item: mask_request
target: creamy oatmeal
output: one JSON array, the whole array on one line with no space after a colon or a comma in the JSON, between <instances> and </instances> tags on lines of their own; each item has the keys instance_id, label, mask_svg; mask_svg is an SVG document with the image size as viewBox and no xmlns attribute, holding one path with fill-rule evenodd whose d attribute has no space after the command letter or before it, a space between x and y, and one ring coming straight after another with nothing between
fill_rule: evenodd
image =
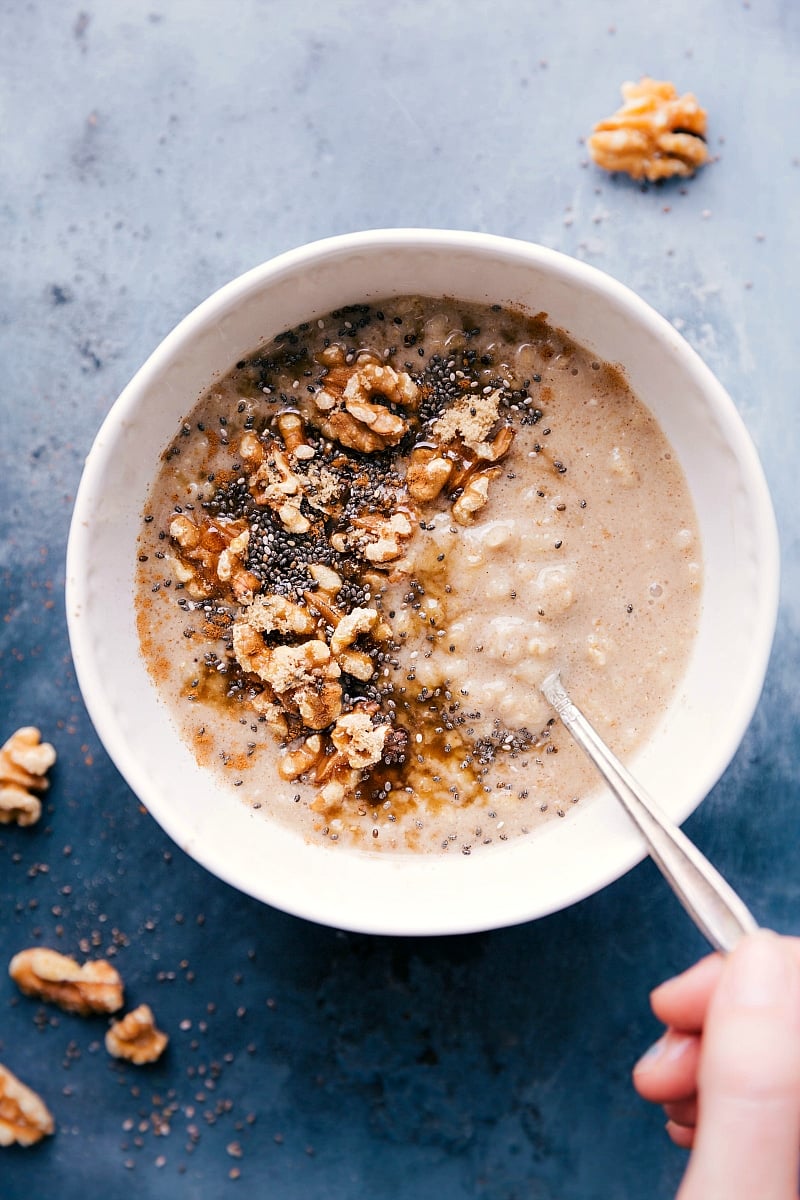
<instances>
[{"instance_id":1,"label":"creamy oatmeal","mask_svg":"<svg viewBox=\"0 0 800 1200\"><path fill-rule=\"evenodd\" d=\"M571 692L618 754L625 758L649 735L682 676L698 618L702 573L696 521L684 478L663 432L614 367L597 361L540 314L409 296L379 304L350 306L285 333L241 362L199 400L167 449L144 516L139 548L137 615L143 654L173 717L200 760L246 803L314 838L390 851L476 851L566 814L597 787L593 769L557 723L538 689L545 675L560 666Z\"/></svg>"}]
</instances>

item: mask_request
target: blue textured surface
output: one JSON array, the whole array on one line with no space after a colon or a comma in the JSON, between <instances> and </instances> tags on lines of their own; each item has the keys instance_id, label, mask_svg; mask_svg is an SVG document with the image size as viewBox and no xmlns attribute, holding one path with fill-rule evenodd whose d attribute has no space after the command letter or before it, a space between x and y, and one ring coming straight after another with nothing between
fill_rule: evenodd
<instances>
[{"instance_id":1,"label":"blue textured surface","mask_svg":"<svg viewBox=\"0 0 800 1200\"><path fill-rule=\"evenodd\" d=\"M489 934L428 941L360 937L311 926L244 898L188 860L140 809L99 746L79 697L69 656L62 600L66 530L83 459L101 419L126 381L172 325L216 286L276 252L317 237L363 227L417 225L480 229L532 239L587 259L632 286L679 327L730 390L759 448L776 504L783 542L783 604L765 694L739 755L686 828L747 899L760 919L784 931L800 929L798 766L797 272L800 253L799 8L792 0L678 0L659 7L636 0L405 0L236 1L120 0L93 8L3 0L0 51L0 218L2 399L0 733L34 721L60 751L45 817L38 827L0 833L0 965L25 944L51 944L73 954L115 948L131 1002L149 1001L173 1039L165 1060L147 1071L112 1063L101 1046L105 1022L75 1019L21 997L0 971L0 1059L45 1095L59 1132L34 1151L0 1150L0 1197L218 1197L237 1187L270 1197L522 1200L670 1200L685 1162L663 1135L661 1118L631 1092L629 1067L657 1032L647 1006L647 989L703 952L702 943L649 862L597 896L541 922ZM688 184L645 189L588 167L581 137L617 104L619 83L646 72L696 92L709 111L715 162Z\"/></svg>"}]
</instances>

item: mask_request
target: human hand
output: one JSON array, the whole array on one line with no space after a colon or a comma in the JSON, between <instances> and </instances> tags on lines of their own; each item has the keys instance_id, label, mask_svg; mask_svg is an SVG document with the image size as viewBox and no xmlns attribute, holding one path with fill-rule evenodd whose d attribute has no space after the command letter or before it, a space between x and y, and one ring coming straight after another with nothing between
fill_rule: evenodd
<instances>
[{"instance_id":1,"label":"human hand","mask_svg":"<svg viewBox=\"0 0 800 1200\"><path fill-rule=\"evenodd\" d=\"M727 959L714 954L654 990L650 998L654 1013L667 1027L666 1032L634 1067L634 1085L641 1096L665 1107L668 1134L679 1147L694 1148L677 1200L797 1200L800 1163L800 940L760 931L745 938Z\"/></svg>"}]
</instances>

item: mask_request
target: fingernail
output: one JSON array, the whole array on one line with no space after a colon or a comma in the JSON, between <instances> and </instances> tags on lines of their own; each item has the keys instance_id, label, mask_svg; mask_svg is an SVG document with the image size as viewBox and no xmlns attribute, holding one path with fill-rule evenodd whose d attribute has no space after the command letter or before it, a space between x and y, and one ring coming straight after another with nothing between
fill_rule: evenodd
<instances>
[{"instance_id":1,"label":"fingernail","mask_svg":"<svg viewBox=\"0 0 800 1200\"><path fill-rule=\"evenodd\" d=\"M731 1002L742 1007L766 1007L787 1002L787 989L793 989L795 972L791 972L782 946L777 936L765 931L750 936L743 940L730 957L720 985Z\"/></svg>"},{"instance_id":2,"label":"fingernail","mask_svg":"<svg viewBox=\"0 0 800 1200\"><path fill-rule=\"evenodd\" d=\"M695 1039L690 1035L677 1034L673 1032L667 1032L660 1038L643 1054L634 1067L634 1071L646 1070L657 1064L661 1065L673 1062L680 1058Z\"/></svg>"}]
</instances>

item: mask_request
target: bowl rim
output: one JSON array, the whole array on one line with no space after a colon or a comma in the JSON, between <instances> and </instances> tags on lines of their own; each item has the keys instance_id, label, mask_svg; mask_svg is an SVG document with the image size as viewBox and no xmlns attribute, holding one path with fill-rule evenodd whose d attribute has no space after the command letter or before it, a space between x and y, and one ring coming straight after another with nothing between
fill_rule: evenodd
<instances>
[{"instance_id":1,"label":"bowl rim","mask_svg":"<svg viewBox=\"0 0 800 1200\"><path fill-rule=\"evenodd\" d=\"M185 849L185 833L168 803L154 803L139 764L131 754L111 708L103 704L103 680L93 653L91 634L81 618L90 538L88 504L118 436L134 413L141 396L175 356L176 351L206 325L283 276L301 271L312 263L363 250L434 248L464 250L494 258L505 256L518 262L521 258L602 297L610 298L626 313L672 347L698 381L716 411L724 415L725 435L743 464L755 502L753 516L764 573L760 581L758 611L752 620L757 634L750 645L737 704L725 715L728 735L702 785L699 796L676 815L680 822L700 803L728 767L755 712L764 683L777 622L780 566L777 524L763 468L743 420L727 391L692 347L667 320L633 290L599 268L546 246L493 234L409 227L358 231L312 241L272 257L223 284L184 316L156 347L121 392L102 423L86 459L74 504L66 554L66 601L68 632L79 687L98 736L124 779L170 837ZM332 919L326 905L314 901L290 902L242 884L230 862L218 859L214 845L186 851L201 865L236 888L295 915L321 923L368 933L430 935L471 932L524 922L571 905L617 880L647 855L643 841L634 833L611 869L586 879L586 885L529 912L522 897L515 913L462 921L432 917L425 927L383 914Z\"/></svg>"}]
</instances>

